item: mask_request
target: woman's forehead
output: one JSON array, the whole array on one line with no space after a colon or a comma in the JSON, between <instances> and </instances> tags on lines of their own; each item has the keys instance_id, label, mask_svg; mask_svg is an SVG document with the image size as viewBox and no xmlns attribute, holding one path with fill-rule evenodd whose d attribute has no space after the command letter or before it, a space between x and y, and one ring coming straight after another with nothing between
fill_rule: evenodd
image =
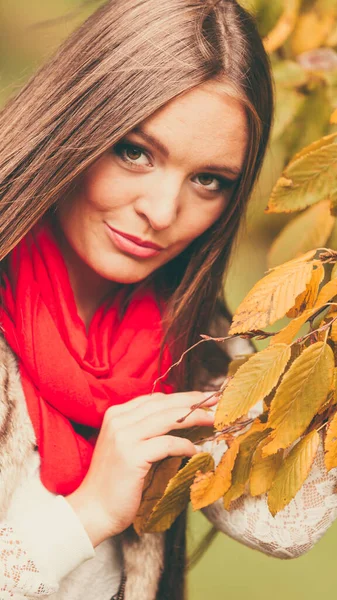
<instances>
[{"instance_id":1,"label":"woman's forehead","mask_svg":"<svg viewBox=\"0 0 337 600\"><path fill-rule=\"evenodd\" d=\"M245 158L248 139L248 132L246 112L245 107L237 99L226 94L221 86L207 84L199 86L173 99L148 118L134 131L150 141L156 142L165 156L185 160L188 156L195 162L213 162L221 166L228 163L232 170L240 172Z\"/></svg>"}]
</instances>

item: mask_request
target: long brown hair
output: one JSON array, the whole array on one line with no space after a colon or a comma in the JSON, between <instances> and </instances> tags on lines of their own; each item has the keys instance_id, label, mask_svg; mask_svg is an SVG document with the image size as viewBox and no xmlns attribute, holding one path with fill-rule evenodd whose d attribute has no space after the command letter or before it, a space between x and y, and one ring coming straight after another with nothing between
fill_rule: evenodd
<instances>
[{"instance_id":1,"label":"long brown hair","mask_svg":"<svg viewBox=\"0 0 337 600\"><path fill-rule=\"evenodd\" d=\"M244 172L222 217L179 256L157 273L155 277L163 278L171 291L165 319L167 326L166 340L170 343L174 359L198 340L201 333L208 333L231 250L247 202L259 172L268 141L273 109L273 97L269 63L252 17L234 0L110 0L93 13L0 113L0 257L1 261L41 217L68 194L76 178L104 152L119 141L125 134L173 98L206 81L215 79L226 84L227 92L240 99L246 108L249 133L249 140ZM201 354L189 355L176 376L179 389L191 389L196 384ZM167 569L161 585L171 600L181 598L182 588ZM184 543L178 544L177 558L181 559ZM175 564L171 554L169 565ZM172 542L168 552L177 544ZM179 520L174 527L179 531Z\"/></svg>"}]
</instances>

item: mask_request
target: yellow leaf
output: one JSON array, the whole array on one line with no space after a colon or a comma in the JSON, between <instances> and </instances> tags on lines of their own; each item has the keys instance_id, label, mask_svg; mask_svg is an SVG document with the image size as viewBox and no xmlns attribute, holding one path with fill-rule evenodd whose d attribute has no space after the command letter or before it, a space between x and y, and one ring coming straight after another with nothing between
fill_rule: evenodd
<instances>
[{"instance_id":1,"label":"yellow leaf","mask_svg":"<svg viewBox=\"0 0 337 600\"><path fill-rule=\"evenodd\" d=\"M336 344L337 340L337 312L332 312L332 313L328 315L333 319L336 319L332 324L330 332L330 337Z\"/></svg>"},{"instance_id":2,"label":"yellow leaf","mask_svg":"<svg viewBox=\"0 0 337 600\"><path fill-rule=\"evenodd\" d=\"M330 198L310 207L289 222L275 239L268 253L268 264L270 268L274 267L299 256L312 249L323 247L326 243L332 231L335 221L334 217L330 215Z\"/></svg>"},{"instance_id":3,"label":"yellow leaf","mask_svg":"<svg viewBox=\"0 0 337 600\"><path fill-rule=\"evenodd\" d=\"M307 12L300 16L293 34L291 42L292 52L296 56L304 52L318 48L323 45L333 28L336 18L336 11L317 11L317 4L312 10Z\"/></svg>"},{"instance_id":4,"label":"yellow leaf","mask_svg":"<svg viewBox=\"0 0 337 600\"><path fill-rule=\"evenodd\" d=\"M228 374L227 372L228 377L233 377L240 367L244 364L251 358L252 354L251 353L246 355L236 357L236 358L230 361L228 368Z\"/></svg>"},{"instance_id":5,"label":"yellow leaf","mask_svg":"<svg viewBox=\"0 0 337 600\"><path fill-rule=\"evenodd\" d=\"M235 375L230 381L225 389L222 393L217 408L215 418L215 428L221 430L227 425L244 415L258 402L263 400L277 384L278 381L291 357L291 351L290 347L284 344L281 344L272 346L252 355L249 361L240 367Z\"/></svg>"},{"instance_id":6,"label":"yellow leaf","mask_svg":"<svg viewBox=\"0 0 337 600\"><path fill-rule=\"evenodd\" d=\"M333 124L337 124L337 108L332 114L331 116L330 123Z\"/></svg>"},{"instance_id":7,"label":"yellow leaf","mask_svg":"<svg viewBox=\"0 0 337 600\"><path fill-rule=\"evenodd\" d=\"M237 455L232 473L232 484L228 491L224 495L224 506L226 510L229 510L231 503L240 497L245 493L246 485L249 479L250 470L253 456L257 446L268 434L270 430L266 430L262 424L260 426L260 430L256 430L245 435L242 442L239 437L238 440L240 447Z\"/></svg>"},{"instance_id":8,"label":"yellow leaf","mask_svg":"<svg viewBox=\"0 0 337 600\"><path fill-rule=\"evenodd\" d=\"M301 257L288 262L276 268L256 283L235 312L229 334L242 333L253 330L262 329L266 326L273 323L285 315L288 310L293 306L298 295L304 291L308 282L310 281L314 264L310 259L314 256L315 250L307 253Z\"/></svg>"},{"instance_id":9,"label":"yellow leaf","mask_svg":"<svg viewBox=\"0 0 337 600\"><path fill-rule=\"evenodd\" d=\"M318 307L314 307L305 311L299 316L291 321L288 325L281 330L275 335L273 337L270 342L270 345L281 343L290 344L301 328L305 324L307 320L311 317L318 311Z\"/></svg>"},{"instance_id":10,"label":"yellow leaf","mask_svg":"<svg viewBox=\"0 0 337 600\"><path fill-rule=\"evenodd\" d=\"M141 535L154 507L163 495L169 481L178 471L182 461L182 458L178 457L170 457L153 464L145 479L141 503L133 524L136 532Z\"/></svg>"},{"instance_id":11,"label":"yellow leaf","mask_svg":"<svg viewBox=\"0 0 337 600\"><path fill-rule=\"evenodd\" d=\"M211 504L223 496L230 487L232 478L232 472L235 460L239 450L239 445L238 440L235 440L228 450L223 455L215 471L211 471L204 473L198 472L194 482L191 487L191 501L193 509L196 510L200 509Z\"/></svg>"},{"instance_id":12,"label":"yellow leaf","mask_svg":"<svg viewBox=\"0 0 337 600\"><path fill-rule=\"evenodd\" d=\"M337 133L332 133L317 140L313 142L296 153L288 164L288 166L293 163L297 161L298 159L303 158L316 151L337 141Z\"/></svg>"},{"instance_id":13,"label":"yellow leaf","mask_svg":"<svg viewBox=\"0 0 337 600\"><path fill-rule=\"evenodd\" d=\"M286 213L301 210L318 202L327 198L331 200L332 204L337 201L337 180L336 176L337 156L337 143L334 142L317 148L291 162L284 171L281 178L274 187L271 194L267 208L264 212L273 213L277 213L282 212ZM291 181L291 185L284 186L284 179Z\"/></svg>"},{"instance_id":14,"label":"yellow leaf","mask_svg":"<svg viewBox=\"0 0 337 600\"><path fill-rule=\"evenodd\" d=\"M337 278L334 278L325 285L324 285L320 291L316 301L315 306L318 307L322 306L331 300L337 293Z\"/></svg>"},{"instance_id":15,"label":"yellow leaf","mask_svg":"<svg viewBox=\"0 0 337 600\"><path fill-rule=\"evenodd\" d=\"M325 273L322 263L318 263L317 268L313 271L311 280L307 285L305 291L296 298L296 302L294 306L287 313L288 318L296 318L306 310L312 308L315 304L318 295L319 287L324 277Z\"/></svg>"},{"instance_id":16,"label":"yellow leaf","mask_svg":"<svg viewBox=\"0 0 337 600\"><path fill-rule=\"evenodd\" d=\"M325 464L328 471L333 468L337 467L337 414L336 412L332 419L329 423L325 439Z\"/></svg>"},{"instance_id":17,"label":"yellow leaf","mask_svg":"<svg viewBox=\"0 0 337 600\"><path fill-rule=\"evenodd\" d=\"M266 51L270 53L276 50L285 42L292 32L295 26L301 3L301 0L285 0L284 4L285 8L283 13L273 29L269 32L268 36L264 40L264 44Z\"/></svg>"},{"instance_id":18,"label":"yellow leaf","mask_svg":"<svg viewBox=\"0 0 337 600\"><path fill-rule=\"evenodd\" d=\"M287 505L293 499L300 488L301 488L309 473L318 449L320 438L318 433L314 430L298 442L292 449L285 459L276 476L268 494L268 506L271 513L274 516Z\"/></svg>"},{"instance_id":19,"label":"yellow leaf","mask_svg":"<svg viewBox=\"0 0 337 600\"><path fill-rule=\"evenodd\" d=\"M276 392L275 397L271 404L267 427L274 429L273 438L262 450L264 456L275 453L281 448L287 448L303 434L325 400L330 390L334 376L334 354L328 343L318 342L307 347L293 363L285 374Z\"/></svg>"},{"instance_id":20,"label":"yellow leaf","mask_svg":"<svg viewBox=\"0 0 337 600\"><path fill-rule=\"evenodd\" d=\"M166 531L188 504L189 500L190 488L198 471L206 472L214 468L214 461L211 455L207 453L199 453L192 457L188 462L169 482L163 496L156 504L148 520L143 529L145 533Z\"/></svg>"},{"instance_id":21,"label":"yellow leaf","mask_svg":"<svg viewBox=\"0 0 337 600\"><path fill-rule=\"evenodd\" d=\"M283 452L281 451L273 455L265 457L262 456L262 447L267 441L263 440L256 450L252 461L252 465L250 473L250 492L253 497L263 494L269 490L271 486L276 474L280 467L283 459Z\"/></svg>"}]
</instances>

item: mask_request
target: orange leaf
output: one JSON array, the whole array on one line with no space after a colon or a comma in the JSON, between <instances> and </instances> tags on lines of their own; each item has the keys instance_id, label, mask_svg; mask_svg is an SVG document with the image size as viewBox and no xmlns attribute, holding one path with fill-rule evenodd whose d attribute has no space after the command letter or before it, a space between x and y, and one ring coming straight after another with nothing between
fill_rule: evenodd
<instances>
[{"instance_id":1,"label":"orange leaf","mask_svg":"<svg viewBox=\"0 0 337 600\"><path fill-rule=\"evenodd\" d=\"M235 460L238 453L240 444L236 439L228 450L223 455L215 471L210 471L206 473L198 472L194 482L191 487L191 500L193 509L196 510L200 509L211 504L223 496L230 487L232 478L232 472Z\"/></svg>"},{"instance_id":2,"label":"orange leaf","mask_svg":"<svg viewBox=\"0 0 337 600\"><path fill-rule=\"evenodd\" d=\"M266 444L266 440L264 440L258 447L253 457L252 465L250 475L250 492L253 497L260 495L268 491L272 484L276 474L281 465L283 458L283 452L281 451L271 456L263 457L262 452L262 447Z\"/></svg>"},{"instance_id":3,"label":"orange leaf","mask_svg":"<svg viewBox=\"0 0 337 600\"><path fill-rule=\"evenodd\" d=\"M322 263L319 262L316 269L313 270L312 276L310 282L306 285L306 290L299 295L296 299L295 305L287 313L288 318L295 318L299 316L304 310L307 310L313 307L316 301L318 294L319 287L324 277L325 272Z\"/></svg>"}]
</instances>

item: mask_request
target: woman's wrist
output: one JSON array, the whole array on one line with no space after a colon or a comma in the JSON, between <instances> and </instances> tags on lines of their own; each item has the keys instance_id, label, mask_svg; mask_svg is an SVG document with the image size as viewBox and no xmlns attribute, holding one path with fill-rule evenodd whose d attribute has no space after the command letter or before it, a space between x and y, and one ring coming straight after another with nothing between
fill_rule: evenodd
<instances>
[{"instance_id":1,"label":"woman's wrist","mask_svg":"<svg viewBox=\"0 0 337 600\"><path fill-rule=\"evenodd\" d=\"M99 509L94 507L90 501L86 498L77 490L70 495L65 496L65 500L69 503L75 513L82 524L94 548L97 546L111 535L107 532L107 528L104 524L102 518L99 517L100 513Z\"/></svg>"}]
</instances>

